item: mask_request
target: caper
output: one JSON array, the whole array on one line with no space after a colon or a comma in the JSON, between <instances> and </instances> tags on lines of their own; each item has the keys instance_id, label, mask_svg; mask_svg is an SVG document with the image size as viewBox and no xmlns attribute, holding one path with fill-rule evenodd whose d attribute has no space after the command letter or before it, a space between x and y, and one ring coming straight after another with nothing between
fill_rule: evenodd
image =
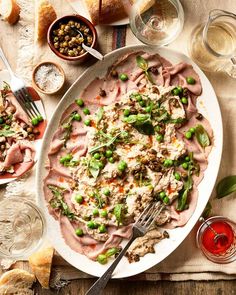
<instances>
[{"instance_id":1,"label":"caper","mask_svg":"<svg viewBox=\"0 0 236 295\"><path fill-rule=\"evenodd\" d=\"M57 42L55 42L54 45L55 48L59 48L59 43Z\"/></svg>"}]
</instances>

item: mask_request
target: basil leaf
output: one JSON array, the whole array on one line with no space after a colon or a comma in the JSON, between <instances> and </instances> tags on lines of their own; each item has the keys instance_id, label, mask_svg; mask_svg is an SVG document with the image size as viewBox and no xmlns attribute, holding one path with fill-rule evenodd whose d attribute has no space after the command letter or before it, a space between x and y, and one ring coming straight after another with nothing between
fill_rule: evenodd
<instances>
[{"instance_id":1,"label":"basil leaf","mask_svg":"<svg viewBox=\"0 0 236 295\"><path fill-rule=\"evenodd\" d=\"M11 130L0 130L0 136L9 137L13 135L14 133L15 135L15 132Z\"/></svg>"},{"instance_id":2,"label":"basil leaf","mask_svg":"<svg viewBox=\"0 0 236 295\"><path fill-rule=\"evenodd\" d=\"M189 170L188 177L188 178L184 183L184 187L180 193L179 197L178 198L178 203L176 209L178 211L182 211L186 209L187 205L187 201L189 192L192 190L193 182L192 177Z\"/></svg>"},{"instance_id":3,"label":"basil leaf","mask_svg":"<svg viewBox=\"0 0 236 295\"><path fill-rule=\"evenodd\" d=\"M102 120L104 112L104 108L102 107L98 110L97 117L97 123L98 123Z\"/></svg>"},{"instance_id":4,"label":"basil leaf","mask_svg":"<svg viewBox=\"0 0 236 295\"><path fill-rule=\"evenodd\" d=\"M142 124L144 125L135 126L137 125L133 126L142 134L147 135L154 135L155 133L155 131L153 125L151 123L147 122L147 123Z\"/></svg>"},{"instance_id":5,"label":"basil leaf","mask_svg":"<svg viewBox=\"0 0 236 295\"><path fill-rule=\"evenodd\" d=\"M231 175L233 176L228 176L224 178L218 183L216 188L217 196L218 199L222 198L236 191L236 175Z\"/></svg>"},{"instance_id":6,"label":"basil leaf","mask_svg":"<svg viewBox=\"0 0 236 295\"><path fill-rule=\"evenodd\" d=\"M120 135L122 133L120 132L117 134L108 141L108 142L95 147L90 150L89 153L93 153L98 150L102 148L103 147L108 147L114 143Z\"/></svg>"},{"instance_id":7,"label":"basil leaf","mask_svg":"<svg viewBox=\"0 0 236 295\"><path fill-rule=\"evenodd\" d=\"M114 211L113 212L116 218L118 225L120 225L121 224L125 214L125 206L122 204L116 204L114 208Z\"/></svg>"},{"instance_id":8,"label":"basil leaf","mask_svg":"<svg viewBox=\"0 0 236 295\"><path fill-rule=\"evenodd\" d=\"M151 118L149 114L139 114L135 115L131 115L127 117L124 118L123 121L130 124L134 124L135 123L137 125L141 125L143 124L151 121Z\"/></svg>"},{"instance_id":9,"label":"basil leaf","mask_svg":"<svg viewBox=\"0 0 236 295\"><path fill-rule=\"evenodd\" d=\"M139 67L140 68L144 71L147 71L148 69L148 64L146 60L141 56L137 56L136 59L137 64Z\"/></svg>"},{"instance_id":10,"label":"basil leaf","mask_svg":"<svg viewBox=\"0 0 236 295\"><path fill-rule=\"evenodd\" d=\"M195 134L198 141L200 145L204 148L210 145L211 144L209 136L207 132L202 125L200 125L200 124L196 126L195 130Z\"/></svg>"},{"instance_id":11,"label":"basil leaf","mask_svg":"<svg viewBox=\"0 0 236 295\"><path fill-rule=\"evenodd\" d=\"M61 214L68 217L68 219L73 220L75 219L75 215L70 209L68 205L64 200L63 195L64 189L52 185L48 185L48 187L51 191L53 195L52 199L49 202L50 206L54 209L56 209L60 210Z\"/></svg>"},{"instance_id":12,"label":"basil leaf","mask_svg":"<svg viewBox=\"0 0 236 295\"><path fill-rule=\"evenodd\" d=\"M99 160L97 160L93 158L92 157L88 164L88 167L89 171L94 178L96 179L98 176L100 172L100 167L99 162L100 164Z\"/></svg>"}]
</instances>

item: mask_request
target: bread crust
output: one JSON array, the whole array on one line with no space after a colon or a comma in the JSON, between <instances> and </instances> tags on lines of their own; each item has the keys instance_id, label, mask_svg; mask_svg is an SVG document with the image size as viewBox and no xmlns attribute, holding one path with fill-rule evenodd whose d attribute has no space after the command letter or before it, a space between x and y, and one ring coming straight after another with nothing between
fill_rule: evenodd
<instances>
[{"instance_id":1,"label":"bread crust","mask_svg":"<svg viewBox=\"0 0 236 295\"><path fill-rule=\"evenodd\" d=\"M89 0L84 0L90 15L92 23L95 25L99 23L102 24L107 24L112 22L117 21L127 16L126 12L121 0L103 0L102 3L102 8L100 18L99 15L99 1Z\"/></svg>"},{"instance_id":2,"label":"bread crust","mask_svg":"<svg viewBox=\"0 0 236 295\"><path fill-rule=\"evenodd\" d=\"M57 17L56 13L52 5L46 0L40 0L36 11L35 26L35 32L36 40L40 42L43 42L46 38L48 29L51 24Z\"/></svg>"},{"instance_id":3,"label":"bread crust","mask_svg":"<svg viewBox=\"0 0 236 295\"><path fill-rule=\"evenodd\" d=\"M4 20L8 22L8 23L12 25L16 23L19 19L20 15L20 7L17 3L16 0L8 0L5 2L11 6L7 15L3 15ZM2 4L5 0L1 0Z\"/></svg>"},{"instance_id":4,"label":"bread crust","mask_svg":"<svg viewBox=\"0 0 236 295\"><path fill-rule=\"evenodd\" d=\"M55 250L51 247L47 247L33 254L29 257L29 264L33 272L43 288L48 289L49 287L49 283L51 271L52 262L54 251Z\"/></svg>"},{"instance_id":5,"label":"bread crust","mask_svg":"<svg viewBox=\"0 0 236 295\"><path fill-rule=\"evenodd\" d=\"M31 288L32 284L36 281L35 276L24 270L20 269L14 269L9 271L8 271L3 274L0 279L0 290L7 289L11 288L9 287L14 287L17 289L27 289ZM6 294L8 293L4 293L2 294Z\"/></svg>"}]
</instances>

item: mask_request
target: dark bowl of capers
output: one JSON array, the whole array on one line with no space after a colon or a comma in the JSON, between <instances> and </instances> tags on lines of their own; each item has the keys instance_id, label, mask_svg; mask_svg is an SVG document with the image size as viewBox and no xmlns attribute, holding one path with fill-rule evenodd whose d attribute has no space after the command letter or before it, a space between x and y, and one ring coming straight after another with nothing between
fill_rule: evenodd
<instances>
[{"instance_id":1,"label":"dark bowl of capers","mask_svg":"<svg viewBox=\"0 0 236 295\"><path fill-rule=\"evenodd\" d=\"M97 44L97 33L95 28L93 24L89 20L82 16L78 15L67 15L62 17L55 20L51 25L48 31L47 37L48 43L52 51L59 57L65 60L70 61L84 61L90 54L83 49L83 44L84 44L90 47L95 48Z\"/></svg>"}]
</instances>

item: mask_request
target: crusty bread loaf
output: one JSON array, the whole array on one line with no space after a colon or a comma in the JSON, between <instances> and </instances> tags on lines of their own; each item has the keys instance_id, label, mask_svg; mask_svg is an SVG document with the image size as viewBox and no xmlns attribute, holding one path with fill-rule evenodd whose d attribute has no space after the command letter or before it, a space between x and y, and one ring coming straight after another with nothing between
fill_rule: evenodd
<instances>
[{"instance_id":1,"label":"crusty bread loaf","mask_svg":"<svg viewBox=\"0 0 236 295\"><path fill-rule=\"evenodd\" d=\"M8 271L1 276L0 281L0 295L17 295L15 294L24 295L33 295L33 291L31 290L30 289L35 281L35 276L24 270L20 269L15 269Z\"/></svg>"},{"instance_id":2,"label":"crusty bread loaf","mask_svg":"<svg viewBox=\"0 0 236 295\"><path fill-rule=\"evenodd\" d=\"M49 288L49 284L51 269L54 250L52 247L47 247L33 254L29 257L29 263L32 270L38 280L44 289L45 288Z\"/></svg>"},{"instance_id":3,"label":"crusty bread loaf","mask_svg":"<svg viewBox=\"0 0 236 295\"><path fill-rule=\"evenodd\" d=\"M3 17L5 21L6 21L10 24L14 24L19 20L20 12L20 8L16 1L17 0L0 0L0 13Z\"/></svg>"},{"instance_id":4,"label":"crusty bread loaf","mask_svg":"<svg viewBox=\"0 0 236 295\"><path fill-rule=\"evenodd\" d=\"M84 0L91 18L92 23L95 25L99 23L102 24L108 24L115 21L119 20L127 16L125 9L121 0L103 0L102 3L102 7L100 17L99 16L99 1L97 0Z\"/></svg>"},{"instance_id":5,"label":"crusty bread loaf","mask_svg":"<svg viewBox=\"0 0 236 295\"><path fill-rule=\"evenodd\" d=\"M39 0L37 4L36 6L35 4L36 9L35 16L35 40L42 43L46 38L48 29L49 27L52 23L57 17L56 13L52 5L46 0Z\"/></svg>"}]
</instances>

